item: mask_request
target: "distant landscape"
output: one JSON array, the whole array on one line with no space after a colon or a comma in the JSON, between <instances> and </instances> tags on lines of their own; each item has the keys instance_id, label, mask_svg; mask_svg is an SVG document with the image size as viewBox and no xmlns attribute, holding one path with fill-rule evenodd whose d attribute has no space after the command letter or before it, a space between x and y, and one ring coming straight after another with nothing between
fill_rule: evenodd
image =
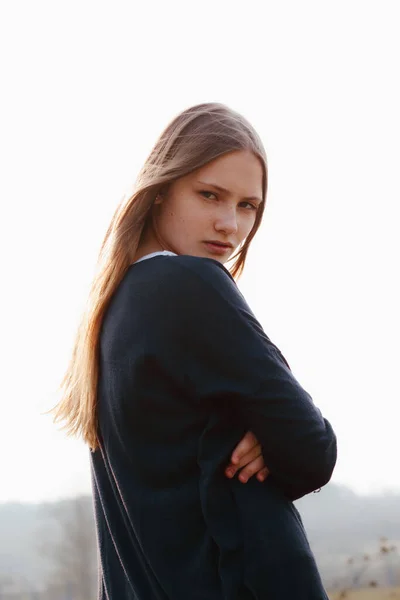
<instances>
[{"instance_id":1,"label":"distant landscape","mask_svg":"<svg viewBox=\"0 0 400 600\"><path fill-rule=\"evenodd\" d=\"M338 592L334 592L329 594L330 600L384 600L400 598L400 586L399 588L371 589L365 589L351 590Z\"/></svg>"},{"instance_id":2,"label":"distant landscape","mask_svg":"<svg viewBox=\"0 0 400 600\"><path fill-rule=\"evenodd\" d=\"M400 493L371 496L359 496L347 487L330 483L318 493L310 494L295 503L301 515L324 582L332 600L347 598L357 600L380 600L384 598L400 598ZM0 600L65 600L88 600L96 598L97 584L97 558L92 501L90 495L53 503L32 504L16 503L0 504Z\"/></svg>"}]
</instances>

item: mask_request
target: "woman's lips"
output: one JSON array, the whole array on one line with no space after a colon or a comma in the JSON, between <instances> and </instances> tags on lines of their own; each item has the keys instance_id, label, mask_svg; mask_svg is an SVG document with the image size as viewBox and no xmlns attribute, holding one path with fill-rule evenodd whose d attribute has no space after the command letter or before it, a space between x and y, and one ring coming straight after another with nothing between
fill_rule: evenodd
<instances>
[{"instance_id":1,"label":"woman's lips","mask_svg":"<svg viewBox=\"0 0 400 600\"><path fill-rule=\"evenodd\" d=\"M216 244L209 242L204 242L206 246L209 250L212 253L220 255L224 254L228 251L231 250L231 246L225 246Z\"/></svg>"}]
</instances>

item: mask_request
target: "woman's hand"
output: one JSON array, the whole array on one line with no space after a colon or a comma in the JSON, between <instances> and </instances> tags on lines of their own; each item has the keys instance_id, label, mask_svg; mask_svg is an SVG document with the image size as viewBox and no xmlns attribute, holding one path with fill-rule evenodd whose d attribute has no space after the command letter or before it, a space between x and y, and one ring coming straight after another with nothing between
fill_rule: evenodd
<instances>
[{"instance_id":1,"label":"woman's hand","mask_svg":"<svg viewBox=\"0 0 400 600\"><path fill-rule=\"evenodd\" d=\"M225 474L231 478L241 469L239 476L239 480L246 483L250 477L256 474L259 481L264 481L269 474L269 470L265 465L261 447L257 439L253 433L248 431L233 451L230 464L226 467Z\"/></svg>"}]
</instances>

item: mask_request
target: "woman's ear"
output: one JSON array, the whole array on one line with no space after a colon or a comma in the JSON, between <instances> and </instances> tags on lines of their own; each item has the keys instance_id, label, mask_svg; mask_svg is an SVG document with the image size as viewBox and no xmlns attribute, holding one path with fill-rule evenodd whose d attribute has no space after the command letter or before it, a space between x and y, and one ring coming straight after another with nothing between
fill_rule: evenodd
<instances>
[{"instance_id":1,"label":"woman's ear","mask_svg":"<svg viewBox=\"0 0 400 600\"><path fill-rule=\"evenodd\" d=\"M159 190L155 199L155 204L160 204L166 199L168 191L169 191L170 184L164 184Z\"/></svg>"}]
</instances>

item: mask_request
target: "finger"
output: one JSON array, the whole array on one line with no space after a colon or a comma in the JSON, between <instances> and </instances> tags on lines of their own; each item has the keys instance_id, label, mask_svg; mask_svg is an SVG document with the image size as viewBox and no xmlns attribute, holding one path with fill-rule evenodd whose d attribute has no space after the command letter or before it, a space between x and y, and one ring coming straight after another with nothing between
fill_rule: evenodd
<instances>
[{"instance_id":1,"label":"finger","mask_svg":"<svg viewBox=\"0 0 400 600\"><path fill-rule=\"evenodd\" d=\"M233 477L238 470L244 467L260 456L262 456L262 450L260 445L257 445L249 452L243 456L241 458L238 464L229 463L226 469L226 475Z\"/></svg>"},{"instance_id":2,"label":"finger","mask_svg":"<svg viewBox=\"0 0 400 600\"><path fill-rule=\"evenodd\" d=\"M267 467L265 467L262 469L257 474L257 479L260 481L264 481L268 476L270 472L269 471Z\"/></svg>"},{"instance_id":3,"label":"finger","mask_svg":"<svg viewBox=\"0 0 400 600\"><path fill-rule=\"evenodd\" d=\"M231 458L231 462L234 464L238 464L243 456L249 452L254 446L258 444L258 441L254 434L249 430L244 436L237 446L235 448L232 453Z\"/></svg>"},{"instance_id":4,"label":"finger","mask_svg":"<svg viewBox=\"0 0 400 600\"><path fill-rule=\"evenodd\" d=\"M261 456L251 462L242 469L239 475L239 479L244 483L248 481L248 479L257 473L265 467L264 458Z\"/></svg>"},{"instance_id":5,"label":"finger","mask_svg":"<svg viewBox=\"0 0 400 600\"><path fill-rule=\"evenodd\" d=\"M257 458L261 456L262 458L262 449L260 445L259 444L255 446L249 451L249 452L245 454L235 466L237 470L244 467L253 461Z\"/></svg>"}]
</instances>

